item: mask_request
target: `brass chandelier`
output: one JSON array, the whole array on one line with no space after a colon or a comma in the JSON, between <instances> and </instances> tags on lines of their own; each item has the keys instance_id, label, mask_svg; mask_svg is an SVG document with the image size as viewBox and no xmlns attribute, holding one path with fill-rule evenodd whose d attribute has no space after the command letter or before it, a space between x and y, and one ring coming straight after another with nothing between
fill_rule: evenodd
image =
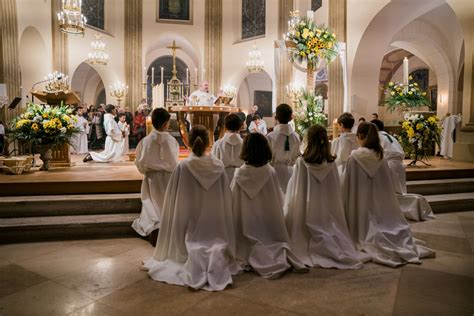
<instances>
[{"instance_id":1,"label":"brass chandelier","mask_svg":"<svg viewBox=\"0 0 474 316\"><path fill-rule=\"evenodd\" d=\"M84 35L85 30L85 26L87 22L86 17L81 13L82 0L61 0L61 11L57 14L60 30L65 33L72 34L80 34Z\"/></svg>"},{"instance_id":2,"label":"brass chandelier","mask_svg":"<svg viewBox=\"0 0 474 316\"><path fill-rule=\"evenodd\" d=\"M92 43L91 41L92 52L88 54L88 63L94 65L107 65L109 59L109 55L105 52L106 43L102 41L102 35L96 32L95 37L96 38Z\"/></svg>"}]
</instances>

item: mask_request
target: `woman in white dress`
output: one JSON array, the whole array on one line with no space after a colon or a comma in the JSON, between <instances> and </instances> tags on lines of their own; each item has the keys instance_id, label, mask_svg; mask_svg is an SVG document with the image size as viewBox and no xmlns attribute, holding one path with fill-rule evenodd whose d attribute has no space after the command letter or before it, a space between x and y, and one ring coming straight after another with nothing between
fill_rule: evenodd
<instances>
[{"instance_id":1,"label":"woman in white dress","mask_svg":"<svg viewBox=\"0 0 474 316\"><path fill-rule=\"evenodd\" d=\"M209 132L203 125L195 125L191 132L189 141L193 153L186 159L180 162L173 172L168 185L163 205L163 214L157 244L153 258L144 261L144 266L152 279L172 284L187 286L196 289L202 289L212 291L222 290L232 283L232 275L242 272L235 259L235 237L232 210L232 198L227 175L223 163L211 156L204 153L209 143Z\"/></svg>"},{"instance_id":2,"label":"woman in white dress","mask_svg":"<svg viewBox=\"0 0 474 316\"><path fill-rule=\"evenodd\" d=\"M104 128L107 135L105 143L105 147L103 151L99 153L91 152L85 157L83 161L86 162L92 161L99 162L115 162L120 160L123 154L124 142L123 134L115 120L116 110L114 105L108 104L105 109L107 114L104 114Z\"/></svg>"},{"instance_id":3,"label":"woman in white dress","mask_svg":"<svg viewBox=\"0 0 474 316\"><path fill-rule=\"evenodd\" d=\"M87 120L83 116L83 108L78 108L75 116L76 120L75 126L79 131L71 136L71 154L84 154L88 153L88 141L89 125Z\"/></svg>"},{"instance_id":4,"label":"woman in white dress","mask_svg":"<svg viewBox=\"0 0 474 316\"><path fill-rule=\"evenodd\" d=\"M361 147L353 151L348 159L343 180L343 196L346 218L351 235L357 246L370 255L373 261L379 263L394 267L409 263L421 263L420 258L435 256L434 251L424 246L414 238L398 204L392 185L390 170L386 162L383 158L383 150L381 146L376 126L371 123L361 123L357 131L357 140Z\"/></svg>"},{"instance_id":5,"label":"woman in white dress","mask_svg":"<svg viewBox=\"0 0 474 316\"><path fill-rule=\"evenodd\" d=\"M276 278L292 267L297 270L305 270L305 266L292 252L283 214L283 196L279 186L278 176L270 163L272 155L267 139L259 133L252 133L245 138L240 158L246 162L243 166L237 169L231 187L233 198L233 210L237 217L236 227L237 235L237 260L246 267L252 269L264 278Z\"/></svg>"},{"instance_id":6,"label":"woman in white dress","mask_svg":"<svg viewBox=\"0 0 474 316\"><path fill-rule=\"evenodd\" d=\"M170 118L170 114L164 108L158 108L152 111L152 122L154 129L151 133L141 140L136 149L136 155L135 164L140 173L144 175L141 188L141 197L142 207L140 217L135 220L132 224L132 228L141 236L147 236L160 227L164 199L166 190L171 174L178 164L179 145L175 138L168 133ZM155 246L157 234L150 235L150 242Z\"/></svg>"},{"instance_id":7,"label":"woman in white dress","mask_svg":"<svg viewBox=\"0 0 474 316\"><path fill-rule=\"evenodd\" d=\"M230 114L225 117L224 123L226 130L226 132L222 138L217 140L213 145L212 150L212 155L223 162L230 181L232 181L235 169L241 166L244 162L239 157L243 141L239 133L240 129L242 128L243 122L236 114Z\"/></svg>"},{"instance_id":8,"label":"woman in white dress","mask_svg":"<svg viewBox=\"0 0 474 316\"><path fill-rule=\"evenodd\" d=\"M339 176L335 162L335 156L330 155L330 146L325 128L316 124L307 131L307 146L302 157L297 160L294 171L289 183L285 203L285 211L288 230L294 251L308 267L314 267L346 269L358 269L363 267L363 261L369 261L370 257L357 250L348 230L344 212Z\"/></svg>"}]
</instances>

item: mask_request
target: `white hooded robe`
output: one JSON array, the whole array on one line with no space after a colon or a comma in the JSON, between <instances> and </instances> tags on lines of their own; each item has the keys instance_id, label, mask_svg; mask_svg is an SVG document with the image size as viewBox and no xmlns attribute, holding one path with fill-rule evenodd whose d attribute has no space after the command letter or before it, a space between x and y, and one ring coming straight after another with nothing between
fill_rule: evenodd
<instances>
[{"instance_id":1,"label":"white hooded robe","mask_svg":"<svg viewBox=\"0 0 474 316\"><path fill-rule=\"evenodd\" d=\"M105 143L105 147L103 151L99 153L91 152L90 154L95 162L115 162L120 160L123 154L124 142L123 136L113 115L107 112L104 116L104 128L107 135Z\"/></svg>"},{"instance_id":2,"label":"white hooded robe","mask_svg":"<svg viewBox=\"0 0 474 316\"><path fill-rule=\"evenodd\" d=\"M235 260L235 246L234 223L232 211L232 198L228 180L223 163L211 156L198 157L192 153L188 158L178 164L171 177L167 189L163 206L163 215L154 257L144 261L144 266L152 279L172 284L187 286L192 288L213 291L223 290L227 285L232 284L232 276L242 271Z\"/></svg>"},{"instance_id":3,"label":"white hooded robe","mask_svg":"<svg viewBox=\"0 0 474 316\"><path fill-rule=\"evenodd\" d=\"M342 133L339 137L333 140L331 144L331 154L337 156L335 161L339 175L342 179L343 174L345 170L346 163L352 151L358 148L359 146L356 139L356 134L352 133Z\"/></svg>"},{"instance_id":4,"label":"white hooded robe","mask_svg":"<svg viewBox=\"0 0 474 316\"><path fill-rule=\"evenodd\" d=\"M82 116L76 115L77 122L76 120L75 126L79 131L76 133L72 134L70 141L71 143L71 154L84 154L88 153L88 138L89 128L88 121Z\"/></svg>"},{"instance_id":5,"label":"white hooded robe","mask_svg":"<svg viewBox=\"0 0 474 316\"><path fill-rule=\"evenodd\" d=\"M227 172L230 183L232 180L234 175L235 169L243 165L244 162L239 158L241 149L242 147L243 141L238 133L234 133L226 132L222 138L218 140L213 144L212 151L212 155L223 162Z\"/></svg>"},{"instance_id":6,"label":"white hooded robe","mask_svg":"<svg viewBox=\"0 0 474 316\"><path fill-rule=\"evenodd\" d=\"M361 147L351 153L347 163L343 181L343 199L349 231L357 246L370 255L373 261L379 263L394 267L409 263L420 263L422 258L436 255L434 251L415 242L421 242L415 240L398 204L394 191L391 185L391 177L390 170L385 160L378 157L374 151L367 148Z\"/></svg>"},{"instance_id":7,"label":"white hooded robe","mask_svg":"<svg viewBox=\"0 0 474 316\"><path fill-rule=\"evenodd\" d=\"M159 228L162 215L163 202L165 197L166 189L172 172L178 164L179 146L178 142L169 133L153 130L150 134L143 138L137 146L135 163L139 172L144 175L141 188L141 197L142 207L140 216L132 223L132 227L136 232L142 236L147 236L153 231Z\"/></svg>"},{"instance_id":8,"label":"white hooded robe","mask_svg":"<svg viewBox=\"0 0 474 316\"><path fill-rule=\"evenodd\" d=\"M453 152L453 133L460 121L461 123L461 118L457 115L452 115L447 117L443 121L443 129L441 135L440 154L446 158L452 158Z\"/></svg>"}]
</instances>

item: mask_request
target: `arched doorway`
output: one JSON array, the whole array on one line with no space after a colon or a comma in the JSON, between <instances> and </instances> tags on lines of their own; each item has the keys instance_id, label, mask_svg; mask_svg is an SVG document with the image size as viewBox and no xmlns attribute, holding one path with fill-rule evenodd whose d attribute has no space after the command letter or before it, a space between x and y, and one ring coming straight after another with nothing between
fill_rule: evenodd
<instances>
[{"instance_id":1,"label":"arched doorway","mask_svg":"<svg viewBox=\"0 0 474 316\"><path fill-rule=\"evenodd\" d=\"M241 108L244 111L248 112L251 106L256 105L259 107L259 112L265 117L273 117L272 98L272 86L273 88L271 77L264 71L257 73L249 73L243 80L238 90L237 99L237 106Z\"/></svg>"},{"instance_id":2,"label":"arched doorway","mask_svg":"<svg viewBox=\"0 0 474 316\"><path fill-rule=\"evenodd\" d=\"M84 104L96 106L102 103L106 102L105 88L102 79L97 71L93 67L83 61L76 69L73 74L71 82L71 88L78 93L81 99L81 104L86 105Z\"/></svg>"},{"instance_id":3,"label":"arched doorway","mask_svg":"<svg viewBox=\"0 0 474 316\"><path fill-rule=\"evenodd\" d=\"M172 55L168 55L157 58L150 65L147 70L147 103L152 105L152 68L154 68L154 76L153 80L155 85L161 83L161 67L163 67L163 80L164 85L165 99L167 98L167 82L172 78L173 60ZM186 70L188 67L186 63L181 59L177 57L176 60L177 78L184 84L186 84ZM198 88L191 86L190 88L191 92Z\"/></svg>"}]
</instances>

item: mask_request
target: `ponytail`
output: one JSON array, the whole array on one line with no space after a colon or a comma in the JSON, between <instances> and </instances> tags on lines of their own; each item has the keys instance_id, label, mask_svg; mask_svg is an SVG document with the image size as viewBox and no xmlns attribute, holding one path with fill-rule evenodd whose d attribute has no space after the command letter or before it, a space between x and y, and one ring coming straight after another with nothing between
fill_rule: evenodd
<instances>
[{"instance_id":1,"label":"ponytail","mask_svg":"<svg viewBox=\"0 0 474 316\"><path fill-rule=\"evenodd\" d=\"M365 141L363 147L370 149L375 151L379 159L383 159L383 149L381 145L380 146L380 141L379 137L378 130L375 124L366 122L363 122L358 126L357 133L358 138Z\"/></svg>"},{"instance_id":2,"label":"ponytail","mask_svg":"<svg viewBox=\"0 0 474 316\"><path fill-rule=\"evenodd\" d=\"M201 157L204 153L206 149L206 148L209 144L209 133L205 126L199 125L195 125L192 129L190 133L190 137L189 142L192 149L192 151L196 156Z\"/></svg>"}]
</instances>

